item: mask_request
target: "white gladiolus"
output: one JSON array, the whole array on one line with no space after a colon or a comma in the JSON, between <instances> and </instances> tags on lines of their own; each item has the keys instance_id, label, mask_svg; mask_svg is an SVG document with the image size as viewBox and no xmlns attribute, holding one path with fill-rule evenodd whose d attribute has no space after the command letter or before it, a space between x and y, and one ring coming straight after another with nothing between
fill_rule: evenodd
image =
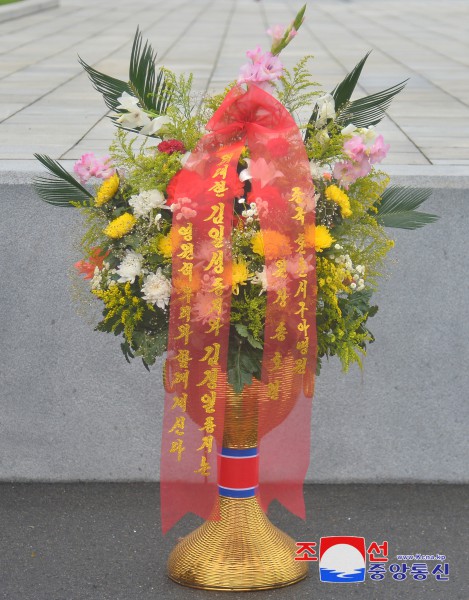
<instances>
[{"instance_id":1,"label":"white gladiolus","mask_svg":"<svg viewBox=\"0 0 469 600\"><path fill-rule=\"evenodd\" d=\"M128 128L133 128L145 126L150 123L150 119L146 113L138 106L138 99L133 96L125 92L118 98L119 104L116 109L128 111L121 114L115 121Z\"/></svg>"},{"instance_id":2,"label":"white gladiolus","mask_svg":"<svg viewBox=\"0 0 469 600\"><path fill-rule=\"evenodd\" d=\"M169 117L165 116L161 116L153 119L148 123L142 127L143 128L139 131L143 134L148 135L153 135L159 131L166 124L170 122Z\"/></svg>"},{"instance_id":3,"label":"white gladiolus","mask_svg":"<svg viewBox=\"0 0 469 600\"><path fill-rule=\"evenodd\" d=\"M316 103L318 109L318 113L316 121L316 126L319 127L326 125L328 119L334 119L336 115L335 108L335 102L333 96L330 94L325 94L318 99Z\"/></svg>"}]
</instances>

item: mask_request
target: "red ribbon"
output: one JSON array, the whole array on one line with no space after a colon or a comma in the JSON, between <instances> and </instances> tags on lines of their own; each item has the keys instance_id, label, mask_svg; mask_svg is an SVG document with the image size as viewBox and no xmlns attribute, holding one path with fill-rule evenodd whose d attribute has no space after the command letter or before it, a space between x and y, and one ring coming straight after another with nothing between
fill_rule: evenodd
<instances>
[{"instance_id":1,"label":"red ribbon","mask_svg":"<svg viewBox=\"0 0 469 600\"><path fill-rule=\"evenodd\" d=\"M297 515L305 517L302 487L309 462L310 424L312 390L304 385L312 382L316 352L315 310L316 294L314 239L314 190L307 156L300 132L289 112L271 95L252 84L245 92L239 85L231 90L207 126L209 133L201 139L186 165L173 179L168 189L168 203L173 205L173 232L172 289L169 326L167 388L163 425L161 467L161 502L162 526L164 533L189 511L210 519L217 495L217 451L221 450L223 437L224 403L220 378L226 370L230 323L231 285L231 238L234 214L233 202L244 193L237 172L238 159L245 145L250 151L251 191L246 202L256 204L263 236L267 301L262 377L269 399L259 407L258 437L260 441L259 498L265 511L275 497ZM295 408L286 414L282 414L280 399ZM285 364L290 368L285 382Z\"/></svg>"}]
</instances>

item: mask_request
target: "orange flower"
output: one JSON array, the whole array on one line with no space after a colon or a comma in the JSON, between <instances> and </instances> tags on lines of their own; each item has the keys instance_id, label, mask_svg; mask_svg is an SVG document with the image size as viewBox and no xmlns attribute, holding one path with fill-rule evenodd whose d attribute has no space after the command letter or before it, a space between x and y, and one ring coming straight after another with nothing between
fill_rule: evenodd
<instances>
[{"instance_id":1,"label":"orange flower","mask_svg":"<svg viewBox=\"0 0 469 600\"><path fill-rule=\"evenodd\" d=\"M104 260L109 253L102 254L101 248L95 246L92 250L88 261L84 260L79 261L73 264L79 273L85 275L84 280L90 280L93 278L95 269L97 266L100 270L102 269Z\"/></svg>"},{"instance_id":2,"label":"orange flower","mask_svg":"<svg viewBox=\"0 0 469 600\"><path fill-rule=\"evenodd\" d=\"M274 259L288 256L292 254L292 249L288 237L284 234L275 230L264 230L255 234L252 239L252 248L255 253L265 257L267 259Z\"/></svg>"}]
</instances>

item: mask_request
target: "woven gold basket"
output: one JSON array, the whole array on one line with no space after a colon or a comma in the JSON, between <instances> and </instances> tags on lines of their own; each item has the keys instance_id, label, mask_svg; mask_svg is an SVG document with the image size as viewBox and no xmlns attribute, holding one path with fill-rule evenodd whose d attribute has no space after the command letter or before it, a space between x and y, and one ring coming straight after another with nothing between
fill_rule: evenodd
<instances>
[{"instance_id":1,"label":"woven gold basket","mask_svg":"<svg viewBox=\"0 0 469 600\"><path fill-rule=\"evenodd\" d=\"M296 544L293 539L273 525L265 515L256 497L248 498L232 498L219 495L214 511L219 513L219 520L209 520L181 540L171 552L168 562L168 573L170 578L183 585L208 590L243 591L266 589L287 586L305 578L308 573L308 562L295 561ZM223 447L233 449L255 448L258 443L258 432L269 428L260 423L267 408L271 411L269 422L271 428L282 421L293 408L293 399L296 395L292 389L292 365L287 360L283 366L282 379L285 395L277 401L274 408L268 401L267 386L257 381L245 388L241 394L235 394L228 385L225 377L221 379L226 401ZM276 413L272 418L272 409Z\"/></svg>"}]
</instances>

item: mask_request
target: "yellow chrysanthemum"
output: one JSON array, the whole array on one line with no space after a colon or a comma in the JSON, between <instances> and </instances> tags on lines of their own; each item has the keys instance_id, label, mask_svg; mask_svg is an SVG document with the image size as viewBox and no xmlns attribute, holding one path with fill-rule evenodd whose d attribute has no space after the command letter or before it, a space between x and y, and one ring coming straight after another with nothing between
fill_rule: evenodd
<instances>
[{"instance_id":1,"label":"yellow chrysanthemum","mask_svg":"<svg viewBox=\"0 0 469 600\"><path fill-rule=\"evenodd\" d=\"M117 174L115 174L103 182L98 191L96 195L94 205L98 207L102 206L114 197L119 187L119 178Z\"/></svg>"},{"instance_id":2,"label":"yellow chrysanthemum","mask_svg":"<svg viewBox=\"0 0 469 600\"><path fill-rule=\"evenodd\" d=\"M242 261L238 262L233 262L231 271L232 283L232 290L236 296L239 292L239 285L245 285L247 281L251 274L249 272L248 267L246 263Z\"/></svg>"},{"instance_id":3,"label":"yellow chrysanthemum","mask_svg":"<svg viewBox=\"0 0 469 600\"><path fill-rule=\"evenodd\" d=\"M305 241L307 247L315 247L316 252L321 252L325 249L329 248L335 240L331 235L329 231L326 226L322 225L310 225L305 228Z\"/></svg>"},{"instance_id":4,"label":"yellow chrysanthemum","mask_svg":"<svg viewBox=\"0 0 469 600\"><path fill-rule=\"evenodd\" d=\"M162 236L158 241L157 246L158 251L166 258L170 258L174 252L179 250L182 240L181 236L178 231L178 228L173 227L170 231L166 236Z\"/></svg>"},{"instance_id":5,"label":"yellow chrysanthemum","mask_svg":"<svg viewBox=\"0 0 469 600\"><path fill-rule=\"evenodd\" d=\"M287 236L275 230L264 230L255 234L252 239L252 248L254 252L268 259L273 259L291 255L292 250Z\"/></svg>"},{"instance_id":6,"label":"yellow chrysanthemum","mask_svg":"<svg viewBox=\"0 0 469 600\"><path fill-rule=\"evenodd\" d=\"M129 213L125 213L113 220L103 231L107 236L111 238L116 239L120 238L127 234L134 226L137 221L136 217Z\"/></svg>"},{"instance_id":7,"label":"yellow chrysanthemum","mask_svg":"<svg viewBox=\"0 0 469 600\"><path fill-rule=\"evenodd\" d=\"M352 215L349 198L347 194L336 185L331 185L326 188L325 193L326 198L336 203L340 208L342 217L346 218Z\"/></svg>"},{"instance_id":8,"label":"yellow chrysanthemum","mask_svg":"<svg viewBox=\"0 0 469 600\"><path fill-rule=\"evenodd\" d=\"M157 246L160 253L166 258L170 258L172 255L172 243L170 235L168 235L160 238L158 242L158 246Z\"/></svg>"}]
</instances>

